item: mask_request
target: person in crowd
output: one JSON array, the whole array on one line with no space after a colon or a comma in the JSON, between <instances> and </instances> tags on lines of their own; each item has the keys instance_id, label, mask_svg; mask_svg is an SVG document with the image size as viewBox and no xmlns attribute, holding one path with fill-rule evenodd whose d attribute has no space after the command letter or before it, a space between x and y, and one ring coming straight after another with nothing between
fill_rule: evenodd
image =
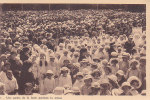
<instances>
[{"instance_id":1,"label":"person in crowd","mask_svg":"<svg viewBox=\"0 0 150 100\"><path fill-rule=\"evenodd\" d=\"M110 60L111 65L110 65L112 70L112 74L114 74L115 75L119 69L118 60L119 59L113 58L111 59Z\"/></svg>"},{"instance_id":2,"label":"person in crowd","mask_svg":"<svg viewBox=\"0 0 150 100\"><path fill-rule=\"evenodd\" d=\"M102 72L97 69L95 69L91 74L91 75L93 78L93 82L100 82L101 80L101 78Z\"/></svg>"},{"instance_id":3,"label":"person in crowd","mask_svg":"<svg viewBox=\"0 0 150 100\"><path fill-rule=\"evenodd\" d=\"M100 84L100 95L111 95L111 89L110 91L111 87L108 79L103 79Z\"/></svg>"},{"instance_id":4,"label":"person in crowd","mask_svg":"<svg viewBox=\"0 0 150 100\"><path fill-rule=\"evenodd\" d=\"M126 81L124 72L122 70L118 70L116 74L117 78L118 85L121 86L123 82L124 83Z\"/></svg>"},{"instance_id":5,"label":"person in crowd","mask_svg":"<svg viewBox=\"0 0 150 100\"><path fill-rule=\"evenodd\" d=\"M12 69L13 74L16 79L19 85L19 81L22 67L23 63L22 62L18 57L17 59L17 52L13 51L12 50L10 57L10 59L8 60L11 66L10 67L11 71Z\"/></svg>"},{"instance_id":6,"label":"person in crowd","mask_svg":"<svg viewBox=\"0 0 150 100\"><path fill-rule=\"evenodd\" d=\"M97 82L93 82L91 88L91 93L88 95L100 95L100 84Z\"/></svg>"},{"instance_id":7,"label":"person in crowd","mask_svg":"<svg viewBox=\"0 0 150 100\"><path fill-rule=\"evenodd\" d=\"M34 54L34 56L32 56L32 60L30 61L32 61L32 65L29 69L29 72L33 73L33 74L35 81L36 84L39 84L39 68L37 62L37 58Z\"/></svg>"},{"instance_id":8,"label":"person in crowd","mask_svg":"<svg viewBox=\"0 0 150 100\"><path fill-rule=\"evenodd\" d=\"M73 87L78 87L80 90L83 84L84 86L84 82L83 77L84 77L82 72L78 72L76 75L76 80L74 84L73 83Z\"/></svg>"},{"instance_id":9,"label":"person in crowd","mask_svg":"<svg viewBox=\"0 0 150 100\"><path fill-rule=\"evenodd\" d=\"M59 70L61 70L59 78L59 85L57 86L62 87L64 87L65 85L69 85L67 86L72 87L72 82L71 77L69 73L69 69L67 67L63 67Z\"/></svg>"},{"instance_id":10,"label":"person in crowd","mask_svg":"<svg viewBox=\"0 0 150 100\"><path fill-rule=\"evenodd\" d=\"M20 87L19 90L20 94L24 94L25 84L29 82L33 84L34 87L35 83L35 79L34 76L32 72L29 72L29 70L32 66L32 62L29 60L25 60L27 61L24 61L22 68L22 69L19 82L20 83Z\"/></svg>"},{"instance_id":11,"label":"person in crowd","mask_svg":"<svg viewBox=\"0 0 150 100\"><path fill-rule=\"evenodd\" d=\"M134 36L130 35L127 42L125 42L124 47L125 48L127 53L134 54L134 49L133 49L135 45L134 40L133 42L133 37Z\"/></svg>"},{"instance_id":12,"label":"person in crowd","mask_svg":"<svg viewBox=\"0 0 150 100\"><path fill-rule=\"evenodd\" d=\"M138 90L141 86L142 85L141 81L138 77L134 76L130 76L132 77L129 77L127 81L128 81L133 88L131 90L131 94L134 95L139 95L139 91Z\"/></svg>"},{"instance_id":13,"label":"person in crowd","mask_svg":"<svg viewBox=\"0 0 150 100\"><path fill-rule=\"evenodd\" d=\"M119 87L117 80L117 76L116 76L112 74L113 75L108 76L108 79L111 87L111 91L114 89L118 89Z\"/></svg>"},{"instance_id":14,"label":"person in crowd","mask_svg":"<svg viewBox=\"0 0 150 100\"><path fill-rule=\"evenodd\" d=\"M139 78L141 77L141 73L138 67L139 67L139 64L137 60L133 59L132 61L131 59L130 67L132 68L128 69L126 76L127 79L132 76L135 76Z\"/></svg>"},{"instance_id":15,"label":"person in crowd","mask_svg":"<svg viewBox=\"0 0 150 100\"><path fill-rule=\"evenodd\" d=\"M7 70L6 73L7 79L4 81L3 82L5 85L5 90L6 94L13 95L15 95L18 91L18 84L14 76L13 75L11 70Z\"/></svg>"},{"instance_id":16,"label":"person in crowd","mask_svg":"<svg viewBox=\"0 0 150 100\"><path fill-rule=\"evenodd\" d=\"M91 91L92 91L91 87L92 83L92 76L90 75L86 75L84 78L84 84L81 88L81 95L90 95Z\"/></svg>"},{"instance_id":17,"label":"person in crowd","mask_svg":"<svg viewBox=\"0 0 150 100\"><path fill-rule=\"evenodd\" d=\"M146 79L145 81L146 77L146 58L145 57L141 57L139 61L140 64L139 67L141 74L140 80L141 80L142 85L139 89L140 93L143 89L146 89Z\"/></svg>"},{"instance_id":18,"label":"person in crowd","mask_svg":"<svg viewBox=\"0 0 150 100\"><path fill-rule=\"evenodd\" d=\"M124 71L125 75L126 73L129 68L129 53L124 52L121 57L122 58L119 62L119 70L120 70Z\"/></svg>"},{"instance_id":19,"label":"person in crowd","mask_svg":"<svg viewBox=\"0 0 150 100\"><path fill-rule=\"evenodd\" d=\"M53 93L53 89L54 90L56 86L55 85L55 80L53 76L53 72L50 70L49 69L46 73L43 83L44 89L44 94L45 94Z\"/></svg>"},{"instance_id":20,"label":"person in crowd","mask_svg":"<svg viewBox=\"0 0 150 100\"><path fill-rule=\"evenodd\" d=\"M2 70L4 65L7 61L8 60L7 55L2 54L0 57L0 73Z\"/></svg>"},{"instance_id":21,"label":"person in crowd","mask_svg":"<svg viewBox=\"0 0 150 100\"><path fill-rule=\"evenodd\" d=\"M79 55L78 51L77 53L76 51L73 55L71 62L72 63L78 63Z\"/></svg>"},{"instance_id":22,"label":"person in crowd","mask_svg":"<svg viewBox=\"0 0 150 100\"><path fill-rule=\"evenodd\" d=\"M127 96L132 95L131 92L132 87L129 82L124 82L124 84L123 82L121 86L122 92L120 95L129 95Z\"/></svg>"}]
</instances>

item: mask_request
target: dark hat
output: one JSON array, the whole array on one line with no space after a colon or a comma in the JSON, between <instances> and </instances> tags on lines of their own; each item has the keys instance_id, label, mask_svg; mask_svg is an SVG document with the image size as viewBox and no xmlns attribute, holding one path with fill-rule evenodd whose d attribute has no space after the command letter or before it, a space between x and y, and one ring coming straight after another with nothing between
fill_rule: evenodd
<instances>
[{"instance_id":1,"label":"dark hat","mask_svg":"<svg viewBox=\"0 0 150 100\"><path fill-rule=\"evenodd\" d=\"M22 49L24 53L25 52L26 52L30 50L29 47L25 47Z\"/></svg>"}]
</instances>

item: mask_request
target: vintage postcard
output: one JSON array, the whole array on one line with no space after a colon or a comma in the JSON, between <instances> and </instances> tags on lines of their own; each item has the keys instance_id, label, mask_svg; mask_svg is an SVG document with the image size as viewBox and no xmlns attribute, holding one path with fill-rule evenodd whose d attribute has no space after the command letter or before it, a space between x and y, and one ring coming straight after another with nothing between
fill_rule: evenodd
<instances>
[{"instance_id":1,"label":"vintage postcard","mask_svg":"<svg viewBox=\"0 0 150 100\"><path fill-rule=\"evenodd\" d=\"M0 100L55 100L85 99L89 100L96 99L141 99L145 100L150 99L150 85L149 50L149 21L150 12L149 5L150 1L146 0L133 0L135 1L127 0L117 0L113 1L109 0L85 0L79 1L63 0L65 1L57 0L38 0L40 1L32 0L23 1L15 0L10 1L7 0L0 2Z\"/></svg>"}]
</instances>

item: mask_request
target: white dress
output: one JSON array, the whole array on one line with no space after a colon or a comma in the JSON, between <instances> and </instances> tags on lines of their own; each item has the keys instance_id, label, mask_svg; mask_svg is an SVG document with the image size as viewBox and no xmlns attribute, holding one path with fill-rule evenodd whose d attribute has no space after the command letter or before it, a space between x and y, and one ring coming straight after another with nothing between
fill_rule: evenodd
<instances>
[{"instance_id":1,"label":"white dress","mask_svg":"<svg viewBox=\"0 0 150 100\"><path fill-rule=\"evenodd\" d=\"M43 83L44 85L44 94L47 94L52 93L55 88L55 80L56 79L52 78L51 79L45 78Z\"/></svg>"},{"instance_id":2,"label":"white dress","mask_svg":"<svg viewBox=\"0 0 150 100\"><path fill-rule=\"evenodd\" d=\"M72 87L72 83L71 76L69 74L65 77L61 75L59 78L59 87L62 87L67 86Z\"/></svg>"}]
</instances>

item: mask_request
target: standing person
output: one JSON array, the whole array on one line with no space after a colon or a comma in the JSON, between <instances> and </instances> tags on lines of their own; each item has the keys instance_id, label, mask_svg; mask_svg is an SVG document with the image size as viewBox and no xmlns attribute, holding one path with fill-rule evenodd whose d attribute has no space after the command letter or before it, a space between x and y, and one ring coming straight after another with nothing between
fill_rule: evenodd
<instances>
[{"instance_id":1,"label":"standing person","mask_svg":"<svg viewBox=\"0 0 150 100\"><path fill-rule=\"evenodd\" d=\"M83 73L82 72L78 72L76 75L76 80L74 84L73 83L73 87L78 87L80 90L81 88L82 87L84 83L83 79L84 77L83 78Z\"/></svg>"},{"instance_id":2,"label":"standing person","mask_svg":"<svg viewBox=\"0 0 150 100\"><path fill-rule=\"evenodd\" d=\"M103 79L100 84L100 95L111 95L111 93L110 88L111 90L110 84L108 80L109 79Z\"/></svg>"},{"instance_id":3,"label":"standing person","mask_svg":"<svg viewBox=\"0 0 150 100\"><path fill-rule=\"evenodd\" d=\"M110 66L105 66L104 69L105 74L101 77L104 78L106 78L107 80L108 76L112 75L112 71Z\"/></svg>"},{"instance_id":4,"label":"standing person","mask_svg":"<svg viewBox=\"0 0 150 100\"><path fill-rule=\"evenodd\" d=\"M134 95L139 95L141 93L138 91L142 84L140 80L140 79L135 76L130 76L132 77L129 77L127 81L128 81L133 88L131 90L131 94Z\"/></svg>"},{"instance_id":5,"label":"standing person","mask_svg":"<svg viewBox=\"0 0 150 100\"><path fill-rule=\"evenodd\" d=\"M71 63L77 63L79 58L79 53L78 52L74 52L73 56L71 60Z\"/></svg>"},{"instance_id":6,"label":"standing person","mask_svg":"<svg viewBox=\"0 0 150 100\"><path fill-rule=\"evenodd\" d=\"M86 75L84 78L84 84L81 88L81 94L84 95L90 95L91 91L92 92L91 88L92 82L92 76L90 75Z\"/></svg>"},{"instance_id":7,"label":"standing person","mask_svg":"<svg viewBox=\"0 0 150 100\"><path fill-rule=\"evenodd\" d=\"M101 81L101 78L102 72L97 69L95 69L91 74L91 75L93 78L93 82L97 82Z\"/></svg>"},{"instance_id":8,"label":"standing person","mask_svg":"<svg viewBox=\"0 0 150 100\"><path fill-rule=\"evenodd\" d=\"M69 69L67 67L63 67L59 70L61 70L59 78L59 85L57 86L61 87L68 86L71 88L72 86L72 82L71 77L69 73Z\"/></svg>"},{"instance_id":9,"label":"standing person","mask_svg":"<svg viewBox=\"0 0 150 100\"><path fill-rule=\"evenodd\" d=\"M10 65L10 70L11 68L12 72L18 83L19 85L19 81L22 67L22 61L21 60L17 58L17 53L13 51L12 50L10 57L11 58L7 61L9 61L11 66Z\"/></svg>"},{"instance_id":10,"label":"standing person","mask_svg":"<svg viewBox=\"0 0 150 100\"><path fill-rule=\"evenodd\" d=\"M126 82L122 83L122 84L121 88L123 92L119 95L128 95L126 96L132 95L131 92L132 87L131 86L129 82Z\"/></svg>"},{"instance_id":11,"label":"standing person","mask_svg":"<svg viewBox=\"0 0 150 100\"><path fill-rule=\"evenodd\" d=\"M32 67L32 62L29 60L25 60L27 61L24 61L21 73L20 78L20 87L19 91L20 89L20 94L24 94L25 84L29 82L33 84L34 86L35 80L32 72L29 72L30 67Z\"/></svg>"},{"instance_id":12,"label":"standing person","mask_svg":"<svg viewBox=\"0 0 150 100\"><path fill-rule=\"evenodd\" d=\"M32 66L28 69L30 70L28 71L33 73L36 84L40 85L39 84L39 70L40 72L36 59L37 61L37 57L36 56L32 56Z\"/></svg>"},{"instance_id":13,"label":"standing person","mask_svg":"<svg viewBox=\"0 0 150 100\"><path fill-rule=\"evenodd\" d=\"M130 35L127 42L125 42L124 47L126 50L126 52L130 53L128 54L133 54L134 53L133 50L134 46L135 48L135 44L133 40L133 37Z\"/></svg>"},{"instance_id":14,"label":"standing person","mask_svg":"<svg viewBox=\"0 0 150 100\"><path fill-rule=\"evenodd\" d=\"M90 95L100 95L100 84L97 82L93 82L91 87L91 91Z\"/></svg>"},{"instance_id":15,"label":"standing person","mask_svg":"<svg viewBox=\"0 0 150 100\"><path fill-rule=\"evenodd\" d=\"M125 53L125 51L122 55L122 60L119 61L119 70L122 70L124 73L125 75L126 73L129 68L129 53Z\"/></svg>"},{"instance_id":16,"label":"standing person","mask_svg":"<svg viewBox=\"0 0 150 100\"><path fill-rule=\"evenodd\" d=\"M63 50L63 55L61 56L59 62L60 60L60 64L62 67L64 60L71 60L71 58L69 54L67 53L70 53L66 50Z\"/></svg>"},{"instance_id":17,"label":"standing person","mask_svg":"<svg viewBox=\"0 0 150 100\"><path fill-rule=\"evenodd\" d=\"M38 64L39 72L38 70L39 77L38 75L39 79L39 90L40 94L43 94L44 93L43 82L44 76L47 70L46 70L48 66L48 62L46 60L46 56L44 52L40 52L40 56L38 62L37 60Z\"/></svg>"},{"instance_id":18,"label":"standing person","mask_svg":"<svg viewBox=\"0 0 150 100\"><path fill-rule=\"evenodd\" d=\"M8 59L7 60L7 55L3 54L0 56L0 72L1 72L4 65L7 61Z\"/></svg>"},{"instance_id":19,"label":"standing person","mask_svg":"<svg viewBox=\"0 0 150 100\"><path fill-rule=\"evenodd\" d=\"M139 71L138 66L139 65L137 60L133 59L132 61L131 59L130 67L132 68L128 69L128 70L126 74L126 79L127 79L132 76L135 76L139 78L141 77L140 69Z\"/></svg>"},{"instance_id":20,"label":"standing person","mask_svg":"<svg viewBox=\"0 0 150 100\"><path fill-rule=\"evenodd\" d=\"M111 86L111 91L114 89L118 89L119 87L117 80L117 76L116 76L112 74L113 75L108 76L108 79Z\"/></svg>"},{"instance_id":21,"label":"standing person","mask_svg":"<svg viewBox=\"0 0 150 100\"><path fill-rule=\"evenodd\" d=\"M2 71L0 73L0 82L4 82L7 78L6 74L7 70L10 70L10 66L11 66L9 62L6 62L3 67Z\"/></svg>"},{"instance_id":22,"label":"standing person","mask_svg":"<svg viewBox=\"0 0 150 100\"><path fill-rule=\"evenodd\" d=\"M52 71L54 74L55 81L55 85L58 86L58 81L59 81L58 77L60 73L60 66L58 64L57 58L53 55L55 54L51 54L50 57L50 62L49 60L47 70L52 70Z\"/></svg>"},{"instance_id":23,"label":"standing person","mask_svg":"<svg viewBox=\"0 0 150 100\"><path fill-rule=\"evenodd\" d=\"M53 92L53 91L55 88L55 80L53 76L53 72L51 70L47 70L43 83L44 89L44 94L54 93Z\"/></svg>"},{"instance_id":24,"label":"standing person","mask_svg":"<svg viewBox=\"0 0 150 100\"><path fill-rule=\"evenodd\" d=\"M112 73L113 74L115 75L119 69L118 61L119 60L115 58L111 58L110 61L111 65Z\"/></svg>"},{"instance_id":25,"label":"standing person","mask_svg":"<svg viewBox=\"0 0 150 100\"><path fill-rule=\"evenodd\" d=\"M23 47L21 51L20 52L20 61L21 59L23 63L25 60L28 60L30 55L29 56L29 52L31 52L29 48L30 47Z\"/></svg>"},{"instance_id":26,"label":"standing person","mask_svg":"<svg viewBox=\"0 0 150 100\"><path fill-rule=\"evenodd\" d=\"M80 51L80 56L78 61L80 62L81 61L86 58L87 50L86 48L82 48Z\"/></svg>"},{"instance_id":27,"label":"standing person","mask_svg":"<svg viewBox=\"0 0 150 100\"><path fill-rule=\"evenodd\" d=\"M5 85L5 90L7 94L11 95L15 95L18 91L18 84L14 76L13 75L11 70L7 70L6 73L7 79L4 81L3 82Z\"/></svg>"},{"instance_id":28,"label":"standing person","mask_svg":"<svg viewBox=\"0 0 150 100\"><path fill-rule=\"evenodd\" d=\"M139 92L143 91L141 90L146 90L146 57L141 57L139 62L140 62L139 68L141 73L141 77L140 78L142 85L139 89Z\"/></svg>"},{"instance_id":29,"label":"standing person","mask_svg":"<svg viewBox=\"0 0 150 100\"><path fill-rule=\"evenodd\" d=\"M118 85L121 86L123 82L125 82L126 81L124 73L122 70L118 70L118 72L116 73Z\"/></svg>"},{"instance_id":30,"label":"standing person","mask_svg":"<svg viewBox=\"0 0 150 100\"><path fill-rule=\"evenodd\" d=\"M60 72L59 73L60 67L59 69L58 63L53 53L52 55L51 53L50 57L50 61L49 59L47 70L52 70L54 74L55 77L55 74L58 78L58 76Z\"/></svg>"},{"instance_id":31,"label":"standing person","mask_svg":"<svg viewBox=\"0 0 150 100\"><path fill-rule=\"evenodd\" d=\"M84 60L80 61L80 67L79 71L82 72L86 67L90 72L90 68L91 69L89 65L89 61L86 59L82 59Z\"/></svg>"}]
</instances>

